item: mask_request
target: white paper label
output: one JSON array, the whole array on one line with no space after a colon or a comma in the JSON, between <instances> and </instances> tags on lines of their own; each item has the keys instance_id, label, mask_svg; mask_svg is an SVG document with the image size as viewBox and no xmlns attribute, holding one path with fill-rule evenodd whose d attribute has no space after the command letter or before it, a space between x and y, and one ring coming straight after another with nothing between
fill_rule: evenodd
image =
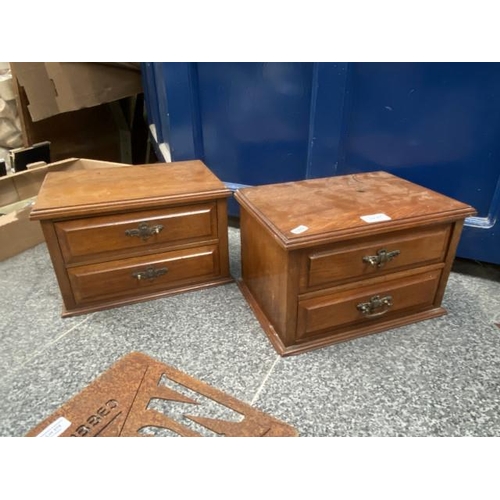
<instances>
[{"instance_id":1,"label":"white paper label","mask_svg":"<svg viewBox=\"0 0 500 500\"><path fill-rule=\"evenodd\" d=\"M390 219L392 218L383 213L377 213L379 214L375 214L362 216L360 218L364 221L368 223L373 223L392 220Z\"/></svg>"},{"instance_id":2,"label":"white paper label","mask_svg":"<svg viewBox=\"0 0 500 500\"><path fill-rule=\"evenodd\" d=\"M63 417L60 417L52 423L41 432L35 437L57 437L65 431L72 423Z\"/></svg>"},{"instance_id":3,"label":"white paper label","mask_svg":"<svg viewBox=\"0 0 500 500\"><path fill-rule=\"evenodd\" d=\"M302 233L308 230L309 229L307 226L303 225L300 225L291 230L291 234L292 233L297 235Z\"/></svg>"}]
</instances>

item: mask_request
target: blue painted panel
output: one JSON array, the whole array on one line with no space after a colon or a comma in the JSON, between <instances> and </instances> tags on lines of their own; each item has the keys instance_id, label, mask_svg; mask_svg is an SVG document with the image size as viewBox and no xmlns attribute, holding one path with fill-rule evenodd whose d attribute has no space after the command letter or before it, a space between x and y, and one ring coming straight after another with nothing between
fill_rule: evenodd
<instances>
[{"instance_id":1,"label":"blue painted panel","mask_svg":"<svg viewBox=\"0 0 500 500\"><path fill-rule=\"evenodd\" d=\"M416 63L400 64L363 63L353 65L350 87L350 100L345 149L346 155L340 173L380 169L387 170L407 179L471 204L478 210L480 216L487 218L500 171L500 64L458 63Z\"/></svg>"},{"instance_id":2,"label":"blue painted panel","mask_svg":"<svg viewBox=\"0 0 500 500\"><path fill-rule=\"evenodd\" d=\"M222 180L242 184L261 184L304 179L307 160L312 75L313 63L198 63L197 67L200 111L205 161Z\"/></svg>"},{"instance_id":3,"label":"blue painted panel","mask_svg":"<svg viewBox=\"0 0 500 500\"><path fill-rule=\"evenodd\" d=\"M231 184L255 185L373 170L385 170L470 204L478 210L479 218L468 219L458 251L459 256L500 263L500 142L500 63L154 63L153 78L146 72L146 80L155 79L154 85L147 84L148 92L161 94L152 99L150 118L162 131L161 135L170 147L173 160L200 158L224 181ZM237 215L237 205L230 204L230 215Z\"/></svg>"},{"instance_id":4,"label":"blue painted panel","mask_svg":"<svg viewBox=\"0 0 500 500\"><path fill-rule=\"evenodd\" d=\"M162 113L161 126L166 143L170 151L172 161L188 160L203 157L202 142L199 136L199 107L197 99L197 79L192 69L193 63L155 63L155 70L157 77L165 84L163 92L166 111Z\"/></svg>"},{"instance_id":5,"label":"blue painted panel","mask_svg":"<svg viewBox=\"0 0 500 500\"><path fill-rule=\"evenodd\" d=\"M343 134L344 144L337 174L381 169L475 206L480 220L467 220L457 252L458 256L500 263L500 237L498 225L500 210L500 98L500 65L495 63L359 63L350 65L349 81L344 113L345 130Z\"/></svg>"},{"instance_id":6,"label":"blue painted panel","mask_svg":"<svg viewBox=\"0 0 500 500\"><path fill-rule=\"evenodd\" d=\"M169 110L166 91L167 85L162 70L164 66L154 63L153 68L154 83L156 88L157 94L158 115L159 115L156 127L159 142L169 144L170 142L170 133L171 135L169 116Z\"/></svg>"},{"instance_id":7,"label":"blue painted panel","mask_svg":"<svg viewBox=\"0 0 500 500\"><path fill-rule=\"evenodd\" d=\"M154 65L150 61L145 63L141 63L141 70L146 108L150 124L155 126L158 142L164 142L163 139L162 132L160 124L161 108L158 101L161 96L156 87L156 79L154 71Z\"/></svg>"},{"instance_id":8,"label":"blue painted panel","mask_svg":"<svg viewBox=\"0 0 500 500\"><path fill-rule=\"evenodd\" d=\"M349 63L314 63L310 119L310 124L306 178L326 177L336 175L340 160L343 156L343 137L345 133L346 122L344 116L346 109L348 87Z\"/></svg>"}]
</instances>

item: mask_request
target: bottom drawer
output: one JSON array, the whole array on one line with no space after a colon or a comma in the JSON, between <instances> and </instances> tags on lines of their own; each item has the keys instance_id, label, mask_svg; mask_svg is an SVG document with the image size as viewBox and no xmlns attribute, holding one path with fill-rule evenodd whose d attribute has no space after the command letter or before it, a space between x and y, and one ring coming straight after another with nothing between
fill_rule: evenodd
<instances>
[{"instance_id":1,"label":"bottom drawer","mask_svg":"<svg viewBox=\"0 0 500 500\"><path fill-rule=\"evenodd\" d=\"M298 308L297 339L310 337L335 330L343 331L347 328L370 322L378 323L401 315L430 307L433 303L441 275L441 270L436 270L378 284L352 289L299 301Z\"/></svg>"},{"instance_id":2,"label":"bottom drawer","mask_svg":"<svg viewBox=\"0 0 500 500\"><path fill-rule=\"evenodd\" d=\"M104 263L76 267L68 269L68 274L76 304L81 304L118 297L139 296L162 290L190 284L194 284L219 274L219 257L217 244L200 247L108 262Z\"/></svg>"}]
</instances>

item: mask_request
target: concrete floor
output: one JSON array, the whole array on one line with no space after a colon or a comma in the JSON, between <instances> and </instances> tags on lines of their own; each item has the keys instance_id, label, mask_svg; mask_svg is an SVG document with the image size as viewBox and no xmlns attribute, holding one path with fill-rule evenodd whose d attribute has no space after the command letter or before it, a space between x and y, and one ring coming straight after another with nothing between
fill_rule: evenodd
<instances>
[{"instance_id":1,"label":"concrete floor","mask_svg":"<svg viewBox=\"0 0 500 500\"><path fill-rule=\"evenodd\" d=\"M0 320L0 436L22 436L124 355L132 351L140 351L206 382L296 427L301 436L500 436L500 328L494 324L500 323L500 267L471 261L456 260L443 303L449 315L287 358L277 356L235 283L143 303L65 319L60 318L61 300L45 243L0 263L0 282L3 293ZM239 277L239 229L230 228L231 269L234 277Z\"/></svg>"}]
</instances>

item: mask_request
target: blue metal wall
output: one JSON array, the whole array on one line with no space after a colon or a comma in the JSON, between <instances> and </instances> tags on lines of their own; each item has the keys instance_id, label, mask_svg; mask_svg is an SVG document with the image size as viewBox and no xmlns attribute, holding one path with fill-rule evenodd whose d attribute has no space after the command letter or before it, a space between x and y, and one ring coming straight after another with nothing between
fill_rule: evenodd
<instances>
[{"instance_id":1,"label":"blue metal wall","mask_svg":"<svg viewBox=\"0 0 500 500\"><path fill-rule=\"evenodd\" d=\"M143 63L146 99L150 122L156 126L158 142L168 146L172 160L200 158L223 180L231 186L263 184L373 170L385 170L473 205L478 210L478 217L468 219L458 251L459 256L500 264L500 233L497 222L500 211L500 107L500 64L494 63ZM234 203L230 211L238 210Z\"/></svg>"},{"instance_id":2,"label":"blue metal wall","mask_svg":"<svg viewBox=\"0 0 500 500\"><path fill-rule=\"evenodd\" d=\"M232 182L252 185L279 182L285 179L294 180L303 179L307 156L307 145L311 92L312 64L298 64L226 63L222 64L200 63L198 67L199 97L204 150L204 158L211 163L222 177Z\"/></svg>"}]
</instances>

